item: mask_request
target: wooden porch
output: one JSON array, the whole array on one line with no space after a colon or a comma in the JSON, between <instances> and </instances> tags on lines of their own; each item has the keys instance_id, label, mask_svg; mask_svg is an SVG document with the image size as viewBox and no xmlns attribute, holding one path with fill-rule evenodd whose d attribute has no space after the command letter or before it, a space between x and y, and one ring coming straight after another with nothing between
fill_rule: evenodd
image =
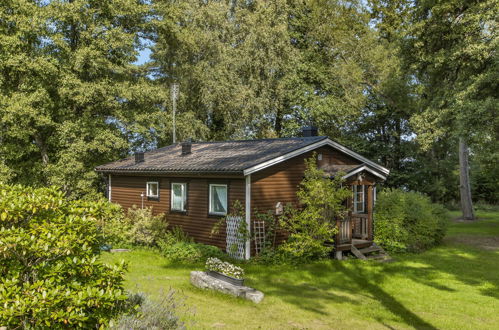
<instances>
[{"instance_id":1,"label":"wooden porch","mask_svg":"<svg viewBox=\"0 0 499 330\"><path fill-rule=\"evenodd\" d=\"M365 214L352 214L345 219L337 221L338 235L337 233L335 251L341 251L350 250L352 246L359 248L365 248L373 244L372 231L372 218L369 213Z\"/></svg>"},{"instance_id":2,"label":"wooden porch","mask_svg":"<svg viewBox=\"0 0 499 330\"><path fill-rule=\"evenodd\" d=\"M382 261L390 261L392 260L388 254L379 246L374 243L372 233L372 218L366 215L357 215L357 214L343 220L337 221L338 231L335 247L335 253L336 259L342 260L345 253L350 253L360 259L374 259Z\"/></svg>"}]
</instances>

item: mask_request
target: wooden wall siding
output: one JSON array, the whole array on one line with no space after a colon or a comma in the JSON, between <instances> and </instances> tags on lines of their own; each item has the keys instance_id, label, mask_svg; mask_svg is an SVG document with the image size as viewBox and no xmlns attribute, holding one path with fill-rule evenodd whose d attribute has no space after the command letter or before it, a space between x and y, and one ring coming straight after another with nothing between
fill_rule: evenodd
<instances>
[{"instance_id":1,"label":"wooden wall siding","mask_svg":"<svg viewBox=\"0 0 499 330\"><path fill-rule=\"evenodd\" d=\"M146 182L151 181L158 181L160 186L160 196L159 201L148 201L146 197L144 199L144 207L153 207L153 214L166 213L166 220L169 226L181 226L184 231L194 238L196 242L213 245L225 249L225 227L222 226L219 234L211 236L211 232L213 225L221 218L217 216L212 216L208 214L208 191L209 183L224 183L228 184L229 196L229 207L236 200L240 200L243 206L245 198L245 183L243 179L230 179L226 180L218 178L185 178L121 176L113 175L111 188L112 190L112 202L121 204L126 210L134 205L141 207L141 191L145 194ZM186 182L188 186L187 207L187 213L170 212L170 190L171 182Z\"/></svg>"},{"instance_id":2,"label":"wooden wall siding","mask_svg":"<svg viewBox=\"0 0 499 330\"><path fill-rule=\"evenodd\" d=\"M296 195L299 185L304 178L305 165L304 161L312 156L313 152L309 152L252 174L251 197L252 221L254 218L254 211L263 212L270 210L274 211L276 203L280 202L284 205L290 203L297 205L298 201ZM339 164L343 165L360 164L359 161L330 147L322 147L315 150L316 154L322 154L322 160L317 162L319 166L330 164ZM286 233L279 231L276 240L281 241L286 238Z\"/></svg>"}]
</instances>

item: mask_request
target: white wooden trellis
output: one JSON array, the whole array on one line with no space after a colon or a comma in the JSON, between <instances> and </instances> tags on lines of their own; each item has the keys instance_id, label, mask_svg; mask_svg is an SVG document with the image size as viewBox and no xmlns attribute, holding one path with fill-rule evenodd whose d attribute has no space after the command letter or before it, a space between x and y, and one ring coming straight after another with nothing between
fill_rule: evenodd
<instances>
[{"instance_id":1,"label":"white wooden trellis","mask_svg":"<svg viewBox=\"0 0 499 330\"><path fill-rule=\"evenodd\" d=\"M263 250L265 246L265 222L263 221L254 221L253 224L253 228L255 243L255 251L258 256Z\"/></svg>"},{"instance_id":2,"label":"white wooden trellis","mask_svg":"<svg viewBox=\"0 0 499 330\"><path fill-rule=\"evenodd\" d=\"M226 216L226 252L232 257L238 259L244 259L245 255L245 243L244 235L241 234L240 230L241 226L245 226L246 224L243 217L237 216Z\"/></svg>"}]
</instances>

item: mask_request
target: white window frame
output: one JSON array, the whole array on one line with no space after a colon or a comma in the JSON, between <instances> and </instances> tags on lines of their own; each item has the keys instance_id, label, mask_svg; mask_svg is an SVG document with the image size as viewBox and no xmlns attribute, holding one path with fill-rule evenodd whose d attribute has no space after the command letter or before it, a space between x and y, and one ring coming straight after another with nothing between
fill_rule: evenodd
<instances>
[{"instance_id":1,"label":"white window frame","mask_svg":"<svg viewBox=\"0 0 499 330\"><path fill-rule=\"evenodd\" d=\"M146 196L149 198L159 198L159 182L157 181L150 181L146 183ZM148 186L152 184L156 184L157 188L157 194L155 195L150 195L149 192L150 190Z\"/></svg>"},{"instance_id":2,"label":"white window frame","mask_svg":"<svg viewBox=\"0 0 499 330\"><path fill-rule=\"evenodd\" d=\"M365 211L365 185L354 185L352 186L353 196L353 212L356 213L364 213ZM360 202L357 198L359 194L360 193L362 197ZM359 203L361 203L362 207L361 209L357 208ZM362 186L361 191L357 189Z\"/></svg>"},{"instance_id":3,"label":"white window frame","mask_svg":"<svg viewBox=\"0 0 499 330\"><path fill-rule=\"evenodd\" d=\"M172 182L171 185L171 211L182 212L186 212L187 198L187 183L183 182ZM183 188L181 188L181 192L182 202L181 209L178 209L174 208L174 199L173 186L175 185L179 185Z\"/></svg>"},{"instance_id":4,"label":"white window frame","mask_svg":"<svg viewBox=\"0 0 499 330\"><path fill-rule=\"evenodd\" d=\"M209 184L209 214L214 215L226 215L227 213L227 209L226 212L217 212L212 209L212 187L225 187L226 191L226 204L228 209L228 198L229 200L228 191L228 185L226 184Z\"/></svg>"}]
</instances>

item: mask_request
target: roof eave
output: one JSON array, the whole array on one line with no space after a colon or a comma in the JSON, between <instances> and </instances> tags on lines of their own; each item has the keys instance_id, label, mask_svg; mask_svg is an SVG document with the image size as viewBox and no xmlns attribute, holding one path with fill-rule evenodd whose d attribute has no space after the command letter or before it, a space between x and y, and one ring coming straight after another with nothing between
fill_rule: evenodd
<instances>
[{"instance_id":1,"label":"roof eave","mask_svg":"<svg viewBox=\"0 0 499 330\"><path fill-rule=\"evenodd\" d=\"M244 176L254 173L294 157L313 150L323 146L328 145L358 160L368 165L378 171L386 180L386 176L391 172L388 169L370 160L332 140L328 138L325 138L309 145L272 159L253 166L248 168L244 170Z\"/></svg>"},{"instance_id":2,"label":"roof eave","mask_svg":"<svg viewBox=\"0 0 499 330\"><path fill-rule=\"evenodd\" d=\"M342 177L344 179L346 179L354 175L363 171L365 171L371 173L371 174L380 178L383 180L386 180L386 176L373 169L368 166L364 165L362 165L352 170Z\"/></svg>"},{"instance_id":3,"label":"roof eave","mask_svg":"<svg viewBox=\"0 0 499 330\"><path fill-rule=\"evenodd\" d=\"M181 174L191 175L198 174L196 175L211 174L216 174L221 175L225 174L232 175L239 175L243 176L243 170L181 170L165 170L131 169L109 169L95 168L94 170L99 173L108 174L136 174L159 175L166 175L170 174L183 175Z\"/></svg>"}]
</instances>

